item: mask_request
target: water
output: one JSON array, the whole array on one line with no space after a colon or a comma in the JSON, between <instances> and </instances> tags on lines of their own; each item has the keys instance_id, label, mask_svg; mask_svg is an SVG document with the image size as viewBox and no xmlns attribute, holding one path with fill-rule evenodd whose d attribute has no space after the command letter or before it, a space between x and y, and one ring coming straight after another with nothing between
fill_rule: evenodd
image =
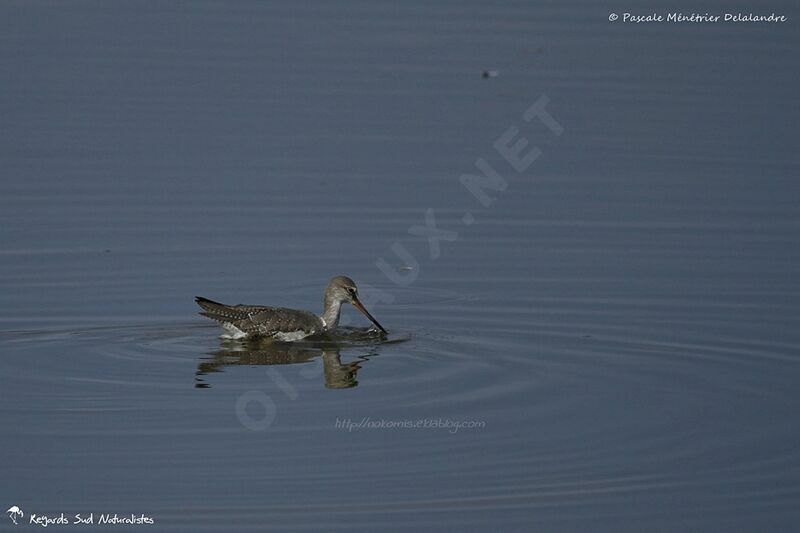
<instances>
[{"instance_id":1,"label":"water","mask_svg":"<svg viewBox=\"0 0 800 533\"><path fill-rule=\"evenodd\" d=\"M580 531L793 530L800 521L800 432L796 424L800 354L798 258L797 40L794 22L778 25L628 25L608 23L608 9L588 3L370 3L283 5L208 3L189 5L7 4L0 8L2 79L0 146L0 338L1 504L35 514L145 513L159 530L531 530ZM368 307L391 334L384 343L365 331L369 323L349 307L338 339L283 345L225 343L212 323L196 315L195 294L232 303L284 305L319 311L325 283L339 273L359 281ZM520 176L491 146L512 125L542 153ZM486 207L458 181L482 157L508 182ZM563 134L521 115L544 94ZM441 235L430 244L418 229L430 207ZM797 18L796 6L775 3L768 8ZM391 251L400 242L411 258Z\"/></svg>"}]
</instances>

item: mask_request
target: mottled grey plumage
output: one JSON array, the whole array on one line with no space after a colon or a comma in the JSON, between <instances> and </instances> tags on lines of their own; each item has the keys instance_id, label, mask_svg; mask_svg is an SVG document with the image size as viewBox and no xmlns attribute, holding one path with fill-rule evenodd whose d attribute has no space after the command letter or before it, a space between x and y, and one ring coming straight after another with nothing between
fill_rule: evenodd
<instances>
[{"instance_id":1,"label":"mottled grey plumage","mask_svg":"<svg viewBox=\"0 0 800 533\"><path fill-rule=\"evenodd\" d=\"M279 307L244 305L227 305L201 297L196 297L196 302L205 310L199 314L217 321L228 333L222 337L237 339L249 337L266 337L284 341L297 340L335 329L338 324L342 302L351 303L373 322L383 333L387 332L367 311L358 299L356 286L352 279L344 276L337 276L331 280L325 292L323 313L320 317L310 312Z\"/></svg>"}]
</instances>

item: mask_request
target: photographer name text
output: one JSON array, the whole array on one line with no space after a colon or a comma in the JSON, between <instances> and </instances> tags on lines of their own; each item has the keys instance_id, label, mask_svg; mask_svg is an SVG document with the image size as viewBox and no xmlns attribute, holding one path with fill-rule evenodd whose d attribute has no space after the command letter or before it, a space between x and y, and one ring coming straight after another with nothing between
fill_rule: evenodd
<instances>
[{"instance_id":1,"label":"photographer name text","mask_svg":"<svg viewBox=\"0 0 800 533\"><path fill-rule=\"evenodd\" d=\"M782 23L788 21L788 16L773 13L765 14L743 13L725 13L719 14L707 13L687 13L679 12L659 13L655 12L638 14L625 12L620 15L613 13L609 14L609 21L619 20L626 23L709 23Z\"/></svg>"}]
</instances>

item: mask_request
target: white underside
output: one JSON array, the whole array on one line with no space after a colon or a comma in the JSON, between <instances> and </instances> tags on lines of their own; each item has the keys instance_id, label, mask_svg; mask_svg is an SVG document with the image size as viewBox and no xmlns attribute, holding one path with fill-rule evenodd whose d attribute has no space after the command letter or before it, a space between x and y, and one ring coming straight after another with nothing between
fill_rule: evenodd
<instances>
[{"instance_id":1,"label":"white underside","mask_svg":"<svg viewBox=\"0 0 800 533\"><path fill-rule=\"evenodd\" d=\"M221 327L227 332L223 334L219 337L228 340L237 340L245 338L249 335L230 323L220 323ZM271 337L278 341L287 342L297 341L309 336L309 333L303 330L298 330L290 332L281 332L276 334Z\"/></svg>"},{"instance_id":2,"label":"white underside","mask_svg":"<svg viewBox=\"0 0 800 533\"><path fill-rule=\"evenodd\" d=\"M275 334L274 337L277 340L285 342L290 342L300 340L308 336L310 334L307 332L302 330L298 330L293 332L283 332Z\"/></svg>"},{"instance_id":3,"label":"white underside","mask_svg":"<svg viewBox=\"0 0 800 533\"><path fill-rule=\"evenodd\" d=\"M247 334L232 324L230 323L221 323L221 327L227 332L220 336L220 338L225 339L239 339L246 338Z\"/></svg>"}]
</instances>

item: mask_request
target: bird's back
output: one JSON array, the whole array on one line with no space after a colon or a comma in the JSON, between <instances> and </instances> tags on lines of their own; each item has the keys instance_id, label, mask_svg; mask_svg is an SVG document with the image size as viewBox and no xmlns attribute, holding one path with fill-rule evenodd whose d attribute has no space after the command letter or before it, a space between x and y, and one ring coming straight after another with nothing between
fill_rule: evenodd
<instances>
[{"instance_id":1,"label":"bird's back","mask_svg":"<svg viewBox=\"0 0 800 533\"><path fill-rule=\"evenodd\" d=\"M217 321L236 338L247 336L259 336L276 338L278 340L297 340L301 338L320 333L325 329L319 317L310 312L286 308L265 306L243 305L227 305L197 296L196 301L203 310L200 314ZM235 330L241 331L242 335L238 335Z\"/></svg>"}]
</instances>

